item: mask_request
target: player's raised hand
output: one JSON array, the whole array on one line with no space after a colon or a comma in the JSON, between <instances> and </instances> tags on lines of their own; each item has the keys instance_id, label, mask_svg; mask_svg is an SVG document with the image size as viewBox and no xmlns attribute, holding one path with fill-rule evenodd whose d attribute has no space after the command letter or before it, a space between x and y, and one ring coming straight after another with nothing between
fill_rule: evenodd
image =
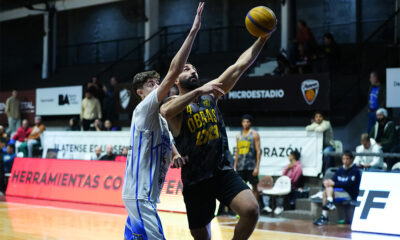
<instances>
[{"instance_id":1,"label":"player's raised hand","mask_svg":"<svg viewBox=\"0 0 400 240\"><path fill-rule=\"evenodd\" d=\"M188 157L186 156L187 157L182 157L179 155L175 155L173 158L172 165L171 163L171 168L180 168L188 162Z\"/></svg>"},{"instance_id":2,"label":"player's raised hand","mask_svg":"<svg viewBox=\"0 0 400 240\"><path fill-rule=\"evenodd\" d=\"M197 90L199 90L201 95L213 94L216 97L223 96L225 93L223 89L221 88L223 84L221 83L219 83L212 81L204 85Z\"/></svg>"},{"instance_id":3,"label":"player's raised hand","mask_svg":"<svg viewBox=\"0 0 400 240\"><path fill-rule=\"evenodd\" d=\"M196 16L193 23L192 28L191 30L194 31L198 31L200 29L201 23L201 17L204 6L204 2L200 2L198 6L198 7L197 11Z\"/></svg>"}]
</instances>

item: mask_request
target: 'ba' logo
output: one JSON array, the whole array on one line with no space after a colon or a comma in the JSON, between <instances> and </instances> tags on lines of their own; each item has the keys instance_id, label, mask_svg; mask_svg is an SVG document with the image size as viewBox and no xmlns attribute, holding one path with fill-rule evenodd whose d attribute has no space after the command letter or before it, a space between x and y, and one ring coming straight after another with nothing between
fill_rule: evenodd
<instances>
[{"instance_id":1,"label":"'ba' logo","mask_svg":"<svg viewBox=\"0 0 400 240\"><path fill-rule=\"evenodd\" d=\"M128 105L129 105L131 92L130 91L126 89L122 89L119 93L120 100L121 106L124 108L122 109L126 109Z\"/></svg>"},{"instance_id":2,"label":"'ba' logo","mask_svg":"<svg viewBox=\"0 0 400 240\"><path fill-rule=\"evenodd\" d=\"M302 82L301 86L301 90L305 100L306 101L308 105L312 105L317 97L318 96L319 88L319 82L316 80L306 80Z\"/></svg>"}]
</instances>

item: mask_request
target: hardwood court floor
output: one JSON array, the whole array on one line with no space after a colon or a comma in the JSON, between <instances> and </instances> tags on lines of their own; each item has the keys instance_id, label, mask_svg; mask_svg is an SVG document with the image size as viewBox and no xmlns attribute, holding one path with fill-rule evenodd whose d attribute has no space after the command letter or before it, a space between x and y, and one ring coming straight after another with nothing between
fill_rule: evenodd
<instances>
[{"instance_id":1,"label":"hardwood court floor","mask_svg":"<svg viewBox=\"0 0 400 240\"><path fill-rule=\"evenodd\" d=\"M5 202L0 202L0 239L5 240L81 240L103 240L123 239L123 230L126 219L126 215L122 213L111 213L53 207ZM320 228L313 226L311 222L307 221L283 221L271 223L260 222L255 231L250 239L257 240L279 239L280 240L303 240L336 239L367 239L365 238L352 238L349 227L350 226L340 227L333 225ZM162 212L159 213L163 225L165 234L167 239L180 240L192 239L189 232L185 214ZM230 218L217 217L212 222L212 240L232 239L234 226L237 220Z\"/></svg>"}]
</instances>

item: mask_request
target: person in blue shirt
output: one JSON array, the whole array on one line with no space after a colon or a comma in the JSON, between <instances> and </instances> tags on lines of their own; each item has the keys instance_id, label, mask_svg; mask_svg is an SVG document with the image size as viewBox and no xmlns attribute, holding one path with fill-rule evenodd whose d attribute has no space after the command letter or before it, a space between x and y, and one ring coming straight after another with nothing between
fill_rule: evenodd
<instances>
[{"instance_id":1,"label":"person in blue shirt","mask_svg":"<svg viewBox=\"0 0 400 240\"><path fill-rule=\"evenodd\" d=\"M10 173L12 168L13 163L16 156L15 151L15 146L14 144L11 144L7 145L7 151L3 156L4 168L4 172L6 173Z\"/></svg>"},{"instance_id":2,"label":"person in blue shirt","mask_svg":"<svg viewBox=\"0 0 400 240\"><path fill-rule=\"evenodd\" d=\"M370 74L370 80L369 78L371 85L369 91L368 98L369 96L368 103L368 120L367 131L365 132L369 133L371 129L371 128L375 123L377 120L376 116L376 112L378 108L384 108L386 105L386 93L385 88L382 83L380 75L378 71L372 71Z\"/></svg>"},{"instance_id":3,"label":"person in blue shirt","mask_svg":"<svg viewBox=\"0 0 400 240\"><path fill-rule=\"evenodd\" d=\"M361 173L359 169L356 164L353 164L354 158L353 154L349 151L344 151L342 155L342 160L343 166L337 170L333 177L329 179L324 180L323 184L324 186L322 206L322 216L313 223L319 226L323 225L328 224L328 212L336 209L336 206L334 204L334 199L352 200L356 200L359 192L359 188L361 177Z\"/></svg>"}]
</instances>

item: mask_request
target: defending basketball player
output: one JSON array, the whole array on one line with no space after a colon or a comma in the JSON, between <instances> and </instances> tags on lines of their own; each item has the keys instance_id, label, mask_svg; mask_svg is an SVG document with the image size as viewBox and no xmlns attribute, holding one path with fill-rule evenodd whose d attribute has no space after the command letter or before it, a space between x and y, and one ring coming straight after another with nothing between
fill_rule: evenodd
<instances>
[{"instance_id":1,"label":"defending basketball player","mask_svg":"<svg viewBox=\"0 0 400 240\"><path fill-rule=\"evenodd\" d=\"M175 139L179 152L184 156L189 156L189 162L182 167L183 194L186 207L189 226L192 236L197 240L211 238L210 222L213 218L216 205L216 199L232 209L241 217L236 226L233 239L248 239L254 229L258 219L259 205L252 192L232 168L228 159L229 154L227 137L222 115L217 106L218 98L231 90L240 77L253 63L261 51L270 35L259 39L238 58L236 62L227 69L216 79L202 86L195 67L190 64L186 64L176 83L180 92L179 97L171 97L161 108L161 113L167 120L171 131ZM213 94L201 96L203 88L208 88Z\"/></svg>"},{"instance_id":2,"label":"defending basketball player","mask_svg":"<svg viewBox=\"0 0 400 240\"><path fill-rule=\"evenodd\" d=\"M201 24L201 16L204 3L200 3L198 7L196 16L191 30L180 49L172 61L168 73L159 86L159 74L154 71L144 72L136 74L133 81L133 86L141 101L135 109L133 114L130 134L131 136L130 143L132 150L128 155L124 181L122 197L129 216L127 220L124 236L126 240L137 239L165 239L161 223L156 210L156 203L159 202L159 195L172 157L175 168L185 163L170 140L170 135L166 120L160 115L159 110L160 103L166 96L181 72L191 50L193 43Z\"/></svg>"}]
</instances>

